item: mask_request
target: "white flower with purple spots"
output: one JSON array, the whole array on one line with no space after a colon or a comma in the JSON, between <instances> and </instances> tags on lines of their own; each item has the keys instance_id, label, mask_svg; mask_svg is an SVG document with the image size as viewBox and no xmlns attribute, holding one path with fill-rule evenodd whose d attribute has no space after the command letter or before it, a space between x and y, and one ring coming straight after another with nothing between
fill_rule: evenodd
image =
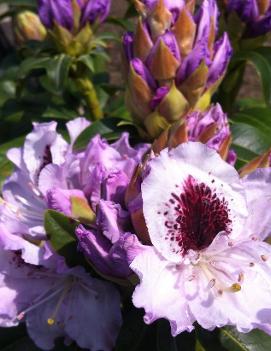
<instances>
[{"instance_id":1,"label":"white flower with purple spots","mask_svg":"<svg viewBox=\"0 0 271 351\"><path fill-rule=\"evenodd\" d=\"M144 320L148 324L159 318L167 318L170 322L173 337L184 330L190 331L194 328L193 324L197 322L204 328L211 330L226 325L235 325L240 332L247 332L254 328L259 328L271 334L271 247L263 241L271 232L271 214L265 210L271 206L271 169L260 169L241 180L236 170L230 165L223 161L215 151L202 144L190 142L171 150L165 149L148 163L141 189L143 204L143 213L147 228L151 246L147 246L135 257L130 266L138 275L141 282L136 288L133 297L133 301L136 307L142 307L146 310Z\"/></svg>"}]
</instances>

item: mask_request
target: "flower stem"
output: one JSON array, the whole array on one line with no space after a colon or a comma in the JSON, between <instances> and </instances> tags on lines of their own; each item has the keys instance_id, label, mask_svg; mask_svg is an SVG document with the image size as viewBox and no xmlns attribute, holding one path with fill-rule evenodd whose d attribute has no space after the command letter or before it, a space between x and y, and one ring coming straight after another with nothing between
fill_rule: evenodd
<instances>
[{"instance_id":1,"label":"flower stem","mask_svg":"<svg viewBox=\"0 0 271 351\"><path fill-rule=\"evenodd\" d=\"M89 78L77 78L76 81L77 85L79 89L83 95L91 114L92 119L95 121L100 119L103 118L103 114L96 91L92 82Z\"/></svg>"}]
</instances>

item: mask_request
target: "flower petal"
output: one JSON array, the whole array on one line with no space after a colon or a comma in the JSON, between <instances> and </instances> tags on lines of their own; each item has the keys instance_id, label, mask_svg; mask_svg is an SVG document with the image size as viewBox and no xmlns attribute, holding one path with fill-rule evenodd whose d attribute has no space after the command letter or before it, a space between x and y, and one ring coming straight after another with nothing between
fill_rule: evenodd
<instances>
[{"instance_id":1,"label":"flower petal","mask_svg":"<svg viewBox=\"0 0 271 351\"><path fill-rule=\"evenodd\" d=\"M252 235L263 240L271 235L271 215L269 210L271 202L271 168L264 169L258 169L254 172L244 178L244 184L248 206L249 214L248 220L243 232L241 236L248 237Z\"/></svg>"},{"instance_id":2,"label":"flower petal","mask_svg":"<svg viewBox=\"0 0 271 351\"><path fill-rule=\"evenodd\" d=\"M149 324L160 318L167 318L170 322L172 335L175 336L179 333L186 330L190 331L194 329L193 325L194 320L189 311L189 309L183 295L182 288L178 286L178 272L165 260L159 256L155 249L150 247L149 249L144 251L136 257L130 266L133 271L138 274L141 282L136 288L133 295L133 302L136 307L145 309L145 314L144 319L145 323Z\"/></svg>"}]
</instances>

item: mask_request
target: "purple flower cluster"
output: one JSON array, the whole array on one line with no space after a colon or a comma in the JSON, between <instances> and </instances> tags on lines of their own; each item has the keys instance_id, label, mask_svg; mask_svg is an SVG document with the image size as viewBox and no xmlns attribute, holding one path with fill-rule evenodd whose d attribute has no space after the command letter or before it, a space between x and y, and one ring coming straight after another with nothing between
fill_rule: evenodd
<instances>
[{"instance_id":1,"label":"purple flower cluster","mask_svg":"<svg viewBox=\"0 0 271 351\"><path fill-rule=\"evenodd\" d=\"M90 226L78 225L76 233L79 240L78 249L83 251L99 272L108 276L125 277L131 274L124 249L124 238L128 237L127 243L135 241L135 236L129 233L130 228L128 212L122 208L124 193L135 167L149 146L145 144L134 149L129 146L127 133L123 135L118 141L110 146L98 136L92 139L85 151L76 154L72 152L73 143L82 130L90 123L81 117L67 124L71 142L69 145L56 131L56 123L34 124L34 129L26 138L22 148L9 150L8 157L14 164L16 168L13 174L4 183L0 200L0 243L1 257L0 274L2 283L0 289L1 302L0 326L14 326L24 319L30 335L37 345L43 349L52 349L56 337L63 337L68 341L75 340L80 347L92 350L112 350L121 324L120 301L118 290L109 282L92 277L84 268L79 266L71 268L66 265L65 260L52 249L44 228L44 214L47 209L52 209L74 218L73 201L84 204L87 210L97 218Z\"/></svg>"},{"instance_id":2,"label":"purple flower cluster","mask_svg":"<svg viewBox=\"0 0 271 351\"><path fill-rule=\"evenodd\" d=\"M126 132L111 145L98 135L92 138L86 148L77 152L73 150L76 139L89 124L83 117L66 123L71 142L66 142L56 130L56 122L35 124L32 132L27 135L22 147L9 150L7 156L15 166L14 172L4 183L0 200L0 298L0 326L9 327L24 321L31 337L41 349L53 349L55 338L62 337L68 343L75 341L80 347L93 351L113 349L121 326L121 303L118 284L137 281L130 276L137 274L140 280L133 294L133 304L146 310L144 321L148 324L159 318L169 319L173 336L185 330L192 331L195 320L204 328L211 330L218 326L234 325L242 332L258 327L271 334L269 313L271 309L270 294L270 246L262 241L270 234L271 218L266 210L271 194L271 168L257 170L241 180L233 166L234 156L229 150L230 133L226 116L217 104L204 113L192 112L174 133L161 136L151 148L149 144L140 144L131 148ZM77 252L89 265L69 266L65 257L56 252L44 227L44 217L48 210L54 210L72 219L76 225L74 237L77 241ZM259 297L255 304L254 284L263 287L257 293Z\"/></svg>"},{"instance_id":3,"label":"purple flower cluster","mask_svg":"<svg viewBox=\"0 0 271 351\"><path fill-rule=\"evenodd\" d=\"M263 35L267 33L271 30L271 4L270 0L227 0L226 5L229 12L234 11L238 14L242 21L246 23L247 25L246 35L249 37L255 37Z\"/></svg>"},{"instance_id":4,"label":"purple flower cluster","mask_svg":"<svg viewBox=\"0 0 271 351\"><path fill-rule=\"evenodd\" d=\"M76 18L79 13L79 27L82 28L88 23L92 24L96 21L103 22L108 15L110 10L111 0L79 0L73 2L72 0L39 0L39 15L42 22L46 28L51 29L53 28L55 24L60 25L70 31L74 29Z\"/></svg>"},{"instance_id":5,"label":"purple flower cluster","mask_svg":"<svg viewBox=\"0 0 271 351\"><path fill-rule=\"evenodd\" d=\"M138 20L135 32L129 32L124 35L123 42L125 58L127 65L127 79L128 83L127 102L132 113L140 126L145 129L151 137L158 136L160 131L168 125L181 118L190 108L203 108L209 105L211 96L224 76L232 51L226 32L216 41L217 32L218 10L215 0L205 0L195 13L192 2L159 0L157 1L138 1L137 6L141 15Z\"/></svg>"}]
</instances>

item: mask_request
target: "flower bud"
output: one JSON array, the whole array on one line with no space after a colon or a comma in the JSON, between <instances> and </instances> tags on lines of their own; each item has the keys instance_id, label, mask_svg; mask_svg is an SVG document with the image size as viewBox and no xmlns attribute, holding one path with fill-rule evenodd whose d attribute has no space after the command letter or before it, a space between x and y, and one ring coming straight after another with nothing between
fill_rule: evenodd
<instances>
[{"instance_id":1,"label":"flower bud","mask_svg":"<svg viewBox=\"0 0 271 351\"><path fill-rule=\"evenodd\" d=\"M128 72L128 87L127 102L138 128L145 130L150 139L159 136L162 126L167 126L184 117L187 111L200 108L204 109L208 107L212 95L220 83L226 71L231 54L231 49L227 34L216 40L218 13L216 2L212 0L204 0L195 12L195 1L171 0L136 0L136 7L140 14L134 34L129 32L124 36L123 43L126 63L136 58L140 60L149 73L149 77L145 82L148 86L148 101L144 92L144 100L137 99L136 104L133 98L133 91L139 89L133 86ZM152 86L149 85L151 74L152 80ZM151 127L150 123L157 124ZM144 107L144 112L142 115L142 107ZM146 114L149 109L150 116ZM146 92L146 87L142 90Z\"/></svg>"},{"instance_id":2,"label":"flower bud","mask_svg":"<svg viewBox=\"0 0 271 351\"><path fill-rule=\"evenodd\" d=\"M104 21L108 15L110 8L111 0L43 0L39 0L38 7L40 19L44 25L49 31L56 43L59 49L72 56L76 56L88 53L91 49L92 45L91 41L93 34L90 26L94 23L98 22L100 23Z\"/></svg>"},{"instance_id":3,"label":"flower bud","mask_svg":"<svg viewBox=\"0 0 271 351\"><path fill-rule=\"evenodd\" d=\"M29 11L25 11L20 13L16 16L14 26L15 24L14 30L16 41L18 44L22 44L27 41L32 40L39 41L43 41L45 38L47 33L45 28L41 22L39 18L35 13Z\"/></svg>"},{"instance_id":4,"label":"flower bud","mask_svg":"<svg viewBox=\"0 0 271 351\"><path fill-rule=\"evenodd\" d=\"M228 13L236 12L242 21L246 24L246 28L244 33L244 37L255 37L264 35L271 30L271 0L226 0L226 6Z\"/></svg>"}]
</instances>

